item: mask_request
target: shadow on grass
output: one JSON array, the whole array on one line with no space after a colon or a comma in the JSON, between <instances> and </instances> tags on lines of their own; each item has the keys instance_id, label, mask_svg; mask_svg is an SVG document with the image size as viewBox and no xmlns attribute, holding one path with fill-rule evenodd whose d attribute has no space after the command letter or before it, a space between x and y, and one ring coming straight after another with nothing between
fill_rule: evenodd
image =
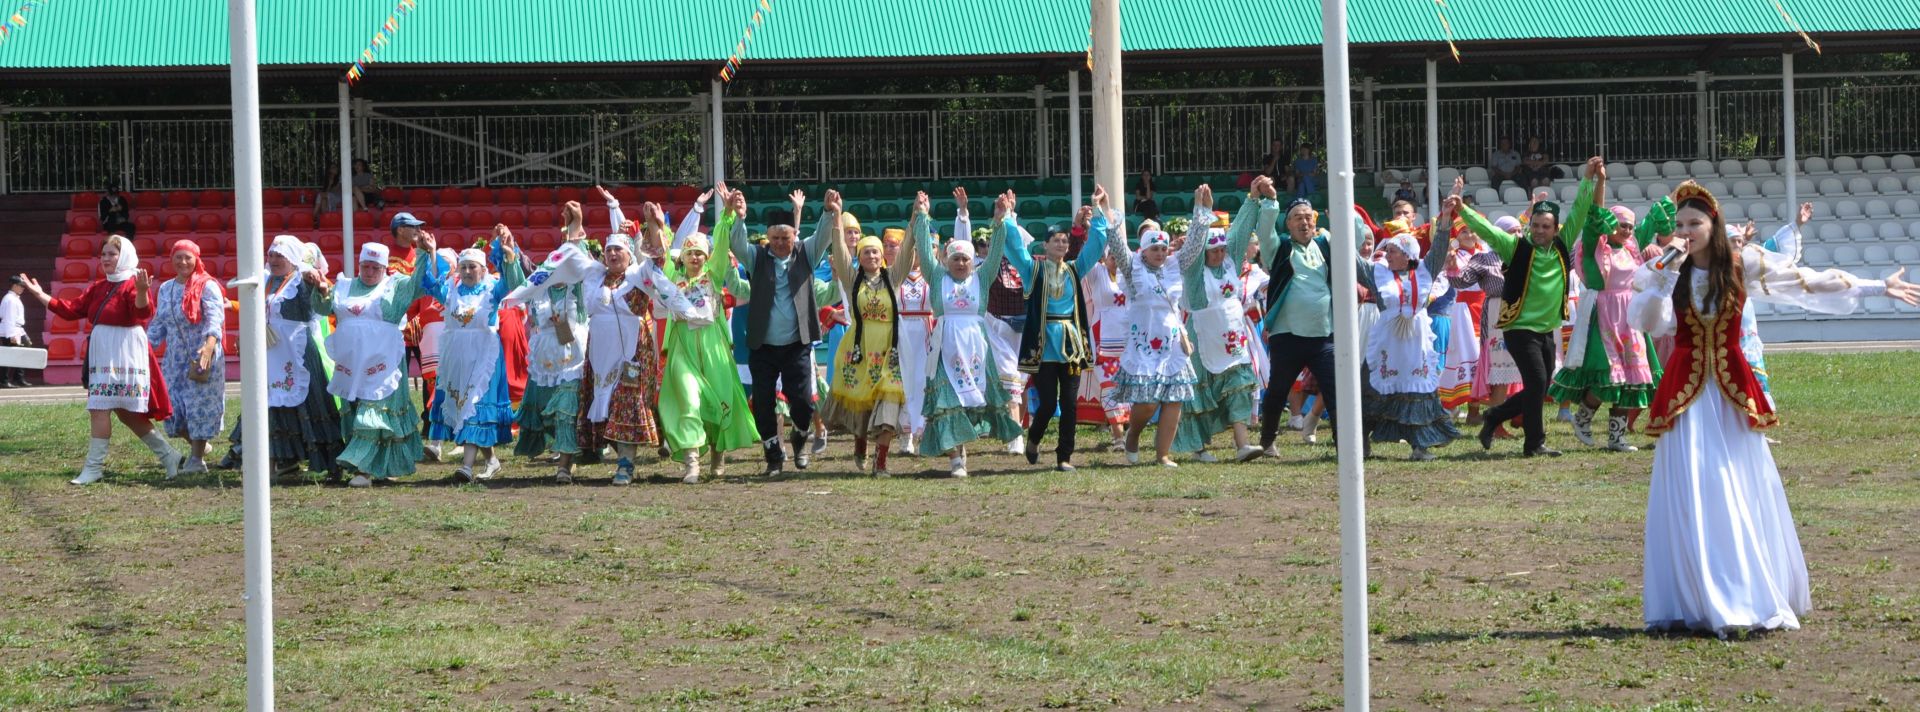
<instances>
[{"instance_id":1,"label":"shadow on grass","mask_svg":"<svg viewBox=\"0 0 1920 712\"><path fill-rule=\"evenodd\" d=\"M1614 626L1581 626L1561 630L1490 630L1477 632L1455 631L1438 631L1408 634L1389 638L1387 642L1402 645L1430 645L1488 640L1569 640L1593 638L1620 640L1639 637L1657 639L1719 638L1712 631L1681 629L1651 629ZM1727 637L1734 640L1756 639L1767 636L1771 631L1755 630L1732 632Z\"/></svg>"}]
</instances>

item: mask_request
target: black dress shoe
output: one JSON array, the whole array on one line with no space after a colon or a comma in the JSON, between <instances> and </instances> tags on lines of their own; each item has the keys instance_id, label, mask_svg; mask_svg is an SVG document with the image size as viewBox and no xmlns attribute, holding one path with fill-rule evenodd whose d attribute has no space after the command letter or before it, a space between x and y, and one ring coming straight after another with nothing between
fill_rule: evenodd
<instances>
[{"instance_id":1,"label":"black dress shoe","mask_svg":"<svg viewBox=\"0 0 1920 712\"><path fill-rule=\"evenodd\" d=\"M1545 456L1548 457L1559 457L1563 455L1562 451L1543 445L1527 451L1523 454L1527 457Z\"/></svg>"},{"instance_id":2,"label":"black dress shoe","mask_svg":"<svg viewBox=\"0 0 1920 712\"><path fill-rule=\"evenodd\" d=\"M1484 450L1490 450L1497 429L1499 425L1498 421L1487 419L1481 424L1478 436L1478 440Z\"/></svg>"},{"instance_id":3,"label":"black dress shoe","mask_svg":"<svg viewBox=\"0 0 1920 712\"><path fill-rule=\"evenodd\" d=\"M1024 452L1025 459L1030 465L1034 465L1038 463L1039 455L1039 451L1037 447L1037 443L1030 442Z\"/></svg>"}]
</instances>

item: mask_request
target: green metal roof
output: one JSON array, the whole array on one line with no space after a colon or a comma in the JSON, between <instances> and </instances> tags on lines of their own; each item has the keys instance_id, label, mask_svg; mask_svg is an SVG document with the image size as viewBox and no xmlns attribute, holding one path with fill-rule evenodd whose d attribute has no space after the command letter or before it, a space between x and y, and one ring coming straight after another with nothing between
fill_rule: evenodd
<instances>
[{"instance_id":1,"label":"green metal roof","mask_svg":"<svg viewBox=\"0 0 1920 712\"><path fill-rule=\"evenodd\" d=\"M705 0L694 2L636 2L632 0L420 0L378 60L385 64L460 65L719 63L727 57L759 0ZM747 54L748 60L861 60L915 58L1075 55L1087 49L1088 0L946 0L903 8L896 0L768 0L773 5ZM73 1L41 4L0 48L0 69L78 69L218 67L228 63L225 2L218 0ZM1452 0L1447 11L1457 42L1747 35L1791 36L1772 0L1616 0L1603 12L1560 10L1541 14L1537 0ZM1307 47L1320 43L1319 3L1315 0L1122 0L1123 40L1128 51L1164 52ZM396 3L392 0L259 0L261 62L269 66L350 65ZM1855 0L1781 0L1791 15L1817 39L1834 33L1920 32L1920 2L1876 3L1869 13ZM1432 0L1350 0L1351 40L1358 44L1436 43L1445 40Z\"/></svg>"}]
</instances>

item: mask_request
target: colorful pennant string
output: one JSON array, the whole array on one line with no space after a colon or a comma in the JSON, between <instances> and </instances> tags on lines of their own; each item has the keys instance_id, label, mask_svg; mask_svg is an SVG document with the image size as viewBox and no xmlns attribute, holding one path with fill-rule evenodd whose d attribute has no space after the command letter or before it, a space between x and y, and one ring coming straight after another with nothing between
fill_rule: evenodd
<instances>
[{"instance_id":1,"label":"colorful pennant string","mask_svg":"<svg viewBox=\"0 0 1920 712\"><path fill-rule=\"evenodd\" d=\"M355 83L364 77L370 65L374 64L380 50L390 45L399 27L400 18L407 16L417 8L417 0L400 0L394 11L386 19L360 54L357 61L346 71L346 78L350 84Z\"/></svg>"},{"instance_id":2,"label":"colorful pennant string","mask_svg":"<svg viewBox=\"0 0 1920 712\"><path fill-rule=\"evenodd\" d=\"M1773 0L1773 4L1789 28L1799 35L1807 45L1818 54L1822 52L1820 45L1816 42L1788 12L1780 0Z\"/></svg>"},{"instance_id":3,"label":"colorful pennant string","mask_svg":"<svg viewBox=\"0 0 1920 712\"><path fill-rule=\"evenodd\" d=\"M754 10L743 30L742 37L736 44L719 73L719 78L724 82L729 82L738 74L739 68L744 61L747 49L753 41L756 30L760 29L766 18L771 12L770 0L757 0L758 9Z\"/></svg>"},{"instance_id":4,"label":"colorful pennant string","mask_svg":"<svg viewBox=\"0 0 1920 712\"><path fill-rule=\"evenodd\" d=\"M27 26L29 22L28 16L35 9L46 4L49 0L26 0L17 7L4 22L0 22L0 43L4 43L10 37L12 33Z\"/></svg>"},{"instance_id":5,"label":"colorful pennant string","mask_svg":"<svg viewBox=\"0 0 1920 712\"><path fill-rule=\"evenodd\" d=\"M1446 14L1447 7L1446 0L1434 0L1436 7L1436 12L1447 43L1452 56L1456 63L1461 62L1462 55L1455 43L1450 22Z\"/></svg>"}]
</instances>

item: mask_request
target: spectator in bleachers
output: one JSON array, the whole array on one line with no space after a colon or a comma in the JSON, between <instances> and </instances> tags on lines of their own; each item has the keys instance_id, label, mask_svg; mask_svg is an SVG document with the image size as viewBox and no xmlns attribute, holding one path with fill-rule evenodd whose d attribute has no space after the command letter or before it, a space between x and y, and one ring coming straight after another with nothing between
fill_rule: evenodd
<instances>
[{"instance_id":1,"label":"spectator in bleachers","mask_svg":"<svg viewBox=\"0 0 1920 712\"><path fill-rule=\"evenodd\" d=\"M1512 175L1515 183L1530 192L1538 188L1549 187L1554 179L1564 177L1562 171L1552 164L1552 156L1544 147L1542 140L1539 136L1532 136L1528 138L1520 169Z\"/></svg>"},{"instance_id":2,"label":"spectator in bleachers","mask_svg":"<svg viewBox=\"0 0 1920 712\"><path fill-rule=\"evenodd\" d=\"M1287 174L1289 167L1289 162L1292 154L1286 149L1284 140L1275 139L1270 142L1270 151L1259 159L1259 173L1272 179L1277 182L1282 180Z\"/></svg>"},{"instance_id":3,"label":"spectator in bleachers","mask_svg":"<svg viewBox=\"0 0 1920 712\"><path fill-rule=\"evenodd\" d=\"M1396 205L1403 202L1416 209L1416 215L1419 202L1418 194L1410 180L1402 180L1394 195L1394 201ZM1414 224L1410 220L1409 225Z\"/></svg>"},{"instance_id":4,"label":"spectator in bleachers","mask_svg":"<svg viewBox=\"0 0 1920 712\"><path fill-rule=\"evenodd\" d=\"M1518 172L1522 166L1522 159L1520 153L1514 149L1511 137L1502 135L1498 141L1498 148L1490 154L1487 168L1492 188L1497 194L1503 181L1514 180L1518 185Z\"/></svg>"},{"instance_id":5,"label":"spectator in bleachers","mask_svg":"<svg viewBox=\"0 0 1920 712\"><path fill-rule=\"evenodd\" d=\"M341 201L340 175L337 168L330 168L325 179L316 192L313 214L316 223L320 220L321 216L328 213L336 213L340 211Z\"/></svg>"},{"instance_id":6,"label":"spectator in bleachers","mask_svg":"<svg viewBox=\"0 0 1920 712\"><path fill-rule=\"evenodd\" d=\"M120 234L131 240L136 236L135 224L131 216L131 203L118 184L110 186L98 203L97 212L102 231L107 234Z\"/></svg>"},{"instance_id":7,"label":"spectator in bleachers","mask_svg":"<svg viewBox=\"0 0 1920 712\"><path fill-rule=\"evenodd\" d=\"M1140 216L1144 219L1155 220L1159 218L1160 210L1155 200L1152 177L1149 172L1142 172L1140 181L1135 190L1135 200L1132 213Z\"/></svg>"},{"instance_id":8,"label":"spectator in bleachers","mask_svg":"<svg viewBox=\"0 0 1920 712\"><path fill-rule=\"evenodd\" d=\"M1288 178L1290 188L1297 197L1306 198L1318 191L1317 177L1320 171L1320 162L1310 143L1301 143L1296 153L1291 168L1291 174Z\"/></svg>"},{"instance_id":9,"label":"spectator in bleachers","mask_svg":"<svg viewBox=\"0 0 1920 712\"><path fill-rule=\"evenodd\" d=\"M20 296L26 289L26 281L17 275L11 281L10 287L0 298L0 345L15 346L27 346L31 343L25 329L25 310ZM30 384L25 381L25 369L0 368L0 388L26 387Z\"/></svg>"},{"instance_id":10,"label":"spectator in bleachers","mask_svg":"<svg viewBox=\"0 0 1920 712\"><path fill-rule=\"evenodd\" d=\"M352 183L357 210L371 210L385 206L381 195L381 187L369 165L364 159L354 159L352 163Z\"/></svg>"}]
</instances>

